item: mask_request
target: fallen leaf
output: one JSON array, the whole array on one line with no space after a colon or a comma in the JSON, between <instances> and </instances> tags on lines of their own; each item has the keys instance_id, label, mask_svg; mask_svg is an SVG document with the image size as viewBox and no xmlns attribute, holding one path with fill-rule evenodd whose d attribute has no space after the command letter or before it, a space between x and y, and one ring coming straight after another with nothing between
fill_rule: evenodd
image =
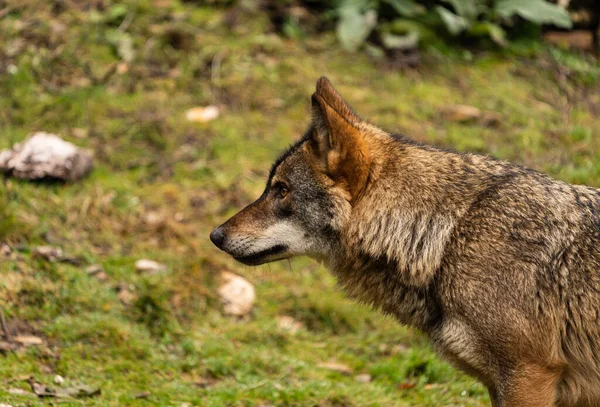
<instances>
[{"instance_id":1,"label":"fallen leaf","mask_svg":"<svg viewBox=\"0 0 600 407\"><path fill-rule=\"evenodd\" d=\"M155 274L166 270L166 266L155 261L147 259L140 259L135 262L135 267L137 271L150 274Z\"/></svg>"},{"instance_id":2,"label":"fallen leaf","mask_svg":"<svg viewBox=\"0 0 600 407\"><path fill-rule=\"evenodd\" d=\"M43 339L32 335L20 335L13 338L12 338L14 341L19 343L25 346L32 346L39 345L43 344Z\"/></svg>"},{"instance_id":3,"label":"fallen leaf","mask_svg":"<svg viewBox=\"0 0 600 407\"><path fill-rule=\"evenodd\" d=\"M590 30L573 30L568 32L563 32L553 31L545 33L543 36L544 41L558 46L584 50L593 50L592 31Z\"/></svg>"},{"instance_id":4,"label":"fallen leaf","mask_svg":"<svg viewBox=\"0 0 600 407\"><path fill-rule=\"evenodd\" d=\"M121 62L117 64L117 67L116 72L121 75L125 74L129 72L129 64L125 62Z\"/></svg>"},{"instance_id":5,"label":"fallen leaf","mask_svg":"<svg viewBox=\"0 0 600 407\"><path fill-rule=\"evenodd\" d=\"M449 105L441 112L445 120L462 123L476 120L480 118L482 114L481 110L475 107L466 105Z\"/></svg>"},{"instance_id":6,"label":"fallen leaf","mask_svg":"<svg viewBox=\"0 0 600 407\"><path fill-rule=\"evenodd\" d=\"M322 362L317 365L318 367L323 368L340 373L345 375L349 375L352 373L352 369L348 366L337 362Z\"/></svg>"},{"instance_id":7,"label":"fallen leaf","mask_svg":"<svg viewBox=\"0 0 600 407\"><path fill-rule=\"evenodd\" d=\"M6 243L2 242L0 242L0 257L7 258L11 257L12 253L13 252L11 247Z\"/></svg>"},{"instance_id":8,"label":"fallen leaf","mask_svg":"<svg viewBox=\"0 0 600 407\"><path fill-rule=\"evenodd\" d=\"M143 392L138 393L133 396L134 399L146 399L151 396L151 393L147 391L143 391Z\"/></svg>"},{"instance_id":9,"label":"fallen leaf","mask_svg":"<svg viewBox=\"0 0 600 407\"><path fill-rule=\"evenodd\" d=\"M80 385L58 389L58 390L51 388L33 380L33 377L28 380L33 392L40 398L50 397L63 398L68 397L79 398L96 396L101 394L101 390L85 385Z\"/></svg>"},{"instance_id":10,"label":"fallen leaf","mask_svg":"<svg viewBox=\"0 0 600 407\"><path fill-rule=\"evenodd\" d=\"M490 127L496 127L500 125L502 121L502 117L497 113L493 112L484 112L481 117L480 119L480 123L485 126Z\"/></svg>"},{"instance_id":11,"label":"fallen leaf","mask_svg":"<svg viewBox=\"0 0 600 407\"><path fill-rule=\"evenodd\" d=\"M52 246L40 246L35 248L33 252L34 257L42 258L48 261L52 262L56 262L61 260L64 258L64 254L61 248Z\"/></svg>"},{"instance_id":12,"label":"fallen leaf","mask_svg":"<svg viewBox=\"0 0 600 407\"><path fill-rule=\"evenodd\" d=\"M410 348L406 345L402 344L398 344L393 347L392 348L390 354L393 355L402 354L406 353L409 349Z\"/></svg>"},{"instance_id":13,"label":"fallen leaf","mask_svg":"<svg viewBox=\"0 0 600 407\"><path fill-rule=\"evenodd\" d=\"M237 316L243 316L247 314L252 310L255 299L255 290L253 285L241 276L228 272L223 272L221 276L223 282L218 289L218 293L224 306L224 313Z\"/></svg>"},{"instance_id":14,"label":"fallen leaf","mask_svg":"<svg viewBox=\"0 0 600 407\"><path fill-rule=\"evenodd\" d=\"M75 137L77 138L84 139L88 137L89 136L89 132L87 129L81 128L72 128L71 130L71 134Z\"/></svg>"},{"instance_id":15,"label":"fallen leaf","mask_svg":"<svg viewBox=\"0 0 600 407\"><path fill-rule=\"evenodd\" d=\"M33 393L19 388L9 388L8 393L10 394L22 396L37 396Z\"/></svg>"},{"instance_id":16,"label":"fallen leaf","mask_svg":"<svg viewBox=\"0 0 600 407\"><path fill-rule=\"evenodd\" d=\"M33 392L39 397L56 397L56 392L51 388L47 387L44 385L40 383L35 381L31 378L30 377L29 382L29 383Z\"/></svg>"},{"instance_id":17,"label":"fallen leaf","mask_svg":"<svg viewBox=\"0 0 600 407\"><path fill-rule=\"evenodd\" d=\"M282 316L277 316L277 323L279 328L288 332L293 335L299 330L303 328L303 324L290 316Z\"/></svg>"},{"instance_id":18,"label":"fallen leaf","mask_svg":"<svg viewBox=\"0 0 600 407\"><path fill-rule=\"evenodd\" d=\"M370 374L363 373L365 374L360 374L355 376L354 378L356 382L363 383L370 383L372 380L372 378Z\"/></svg>"},{"instance_id":19,"label":"fallen leaf","mask_svg":"<svg viewBox=\"0 0 600 407\"><path fill-rule=\"evenodd\" d=\"M397 387L402 390L408 390L414 388L416 385L416 383L412 382L400 382Z\"/></svg>"},{"instance_id":20,"label":"fallen leaf","mask_svg":"<svg viewBox=\"0 0 600 407\"><path fill-rule=\"evenodd\" d=\"M133 303L137 298L137 296L133 293L129 285L125 283L120 283L116 288L117 292L117 296L121 302L125 305L129 305Z\"/></svg>"},{"instance_id":21,"label":"fallen leaf","mask_svg":"<svg viewBox=\"0 0 600 407\"><path fill-rule=\"evenodd\" d=\"M197 122L204 123L218 118L220 114L220 109L216 106L211 105L204 107L196 107L189 109L185 112L186 119L191 122Z\"/></svg>"},{"instance_id":22,"label":"fallen leaf","mask_svg":"<svg viewBox=\"0 0 600 407\"><path fill-rule=\"evenodd\" d=\"M165 215L161 213L153 211L148 211L144 216L144 222L150 226L160 226L165 223L166 219L165 220Z\"/></svg>"},{"instance_id":23,"label":"fallen leaf","mask_svg":"<svg viewBox=\"0 0 600 407\"><path fill-rule=\"evenodd\" d=\"M91 397L96 396L101 394L101 389L97 388L93 388L89 386L85 385L81 385L62 389L56 392L58 397L62 397L66 396L78 398Z\"/></svg>"},{"instance_id":24,"label":"fallen leaf","mask_svg":"<svg viewBox=\"0 0 600 407\"><path fill-rule=\"evenodd\" d=\"M0 341L0 352L3 353L4 353L16 350L18 347L16 344L8 342L2 341Z\"/></svg>"},{"instance_id":25,"label":"fallen leaf","mask_svg":"<svg viewBox=\"0 0 600 407\"><path fill-rule=\"evenodd\" d=\"M95 275L101 272L103 272L103 269L101 265L97 264L93 264L85 268L85 272L90 275Z\"/></svg>"}]
</instances>

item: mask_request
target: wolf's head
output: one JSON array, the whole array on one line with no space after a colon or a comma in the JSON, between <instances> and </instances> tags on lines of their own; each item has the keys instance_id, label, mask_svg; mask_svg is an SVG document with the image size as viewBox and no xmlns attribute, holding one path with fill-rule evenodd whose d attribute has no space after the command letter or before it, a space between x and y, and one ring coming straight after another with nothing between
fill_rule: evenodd
<instances>
[{"instance_id":1,"label":"wolf's head","mask_svg":"<svg viewBox=\"0 0 600 407\"><path fill-rule=\"evenodd\" d=\"M361 198L369 181L371 161L368 133L374 129L358 117L335 90L330 82L324 77L317 81L316 91L312 96L312 122L304 137L283 154L272 166L264 192L259 198L212 232L210 238L214 244L244 264L257 265L298 255L307 255L317 258L324 258L339 245L339 233L349 221L349 216L352 205Z\"/></svg>"}]
</instances>

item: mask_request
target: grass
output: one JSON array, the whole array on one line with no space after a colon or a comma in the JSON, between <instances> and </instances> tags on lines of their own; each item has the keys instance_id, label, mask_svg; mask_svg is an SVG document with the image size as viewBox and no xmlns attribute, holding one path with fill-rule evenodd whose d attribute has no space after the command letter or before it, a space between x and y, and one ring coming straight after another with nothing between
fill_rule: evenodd
<instances>
[{"instance_id":1,"label":"grass","mask_svg":"<svg viewBox=\"0 0 600 407\"><path fill-rule=\"evenodd\" d=\"M203 6L202 2L130 1L118 4L104 1L104 9L88 9L82 1L56 2L7 2L10 12L0 20L0 47L5 66L0 68L0 148L6 148L36 130L53 132L94 151L96 167L90 177L76 184L32 183L6 178L0 192L0 239L12 245L16 255L0 261L0 304L10 324L22 323L45 339L47 346L25 348L0 356L0 402L16 406L41 406L53 402L8 391L17 388L28 390L26 376L53 387L54 375L64 376L67 385L82 383L102 388L100 397L61 400L63 406L346 406L481 406L490 404L482 386L436 358L425 337L344 298L327 271L306 259L256 268L243 268L216 250L207 238L211 229L261 193L270 160L304 130L309 120L309 97L319 76L327 75L360 114L387 129L400 131L418 140L456 149L481 152L527 165L567 181L600 186L599 70L589 58L558 49L536 51L535 56L519 56L519 50L476 55L472 62L430 53L419 69L395 71L365 56L341 53L330 34L295 43L269 31L265 14L242 14L231 30L223 27L227 9ZM238 272L257 286L257 305L249 318L239 320L222 314L216 291L220 271ZM446 122L440 112L452 103L469 104L501 115L498 127ZM82 261L81 265L45 262L31 256L36 245L55 245ZM223 111L220 118L205 124L187 123L184 112L191 107L217 103ZM133 262L148 257L168 265L168 272L151 276L137 274ZM277 326L279 316L291 316L304 325L295 335ZM347 365L354 372L348 376L318 366L333 361ZM102 279L84 272L90 264L100 264L106 275ZM372 382L358 383L355 374L370 373Z\"/></svg>"}]
</instances>

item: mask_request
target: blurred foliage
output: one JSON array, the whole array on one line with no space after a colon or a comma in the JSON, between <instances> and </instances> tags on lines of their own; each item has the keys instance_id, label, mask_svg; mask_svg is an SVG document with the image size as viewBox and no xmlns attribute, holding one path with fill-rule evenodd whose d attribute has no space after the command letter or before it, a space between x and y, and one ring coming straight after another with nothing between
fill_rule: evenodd
<instances>
[{"instance_id":1,"label":"blurred foliage","mask_svg":"<svg viewBox=\"0 0 600 407\"><path fill-rule=\"evenodd\" d=\"M499 46L506 46L511 34L521 34L532 31L522 27L530 25L536 26L551 25L565 29L573 27L568 11L563 8L544 0L429 0L425 1L405 0L329 0L324 2L304 1L305 5L314 9L323 21L334 23L338 39L345 50L354 51L366 45L368 50L382 53L397 50L410 50L422 45L453 40L458 43L477 42L493 43ZM289 23L284 32L289 31Z\"/></svg>"}]
</instances>

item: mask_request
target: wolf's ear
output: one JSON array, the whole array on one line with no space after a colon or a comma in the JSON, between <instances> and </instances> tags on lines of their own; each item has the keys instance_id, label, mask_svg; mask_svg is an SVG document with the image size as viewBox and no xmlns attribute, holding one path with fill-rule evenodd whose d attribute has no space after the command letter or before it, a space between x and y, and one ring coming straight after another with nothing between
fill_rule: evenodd
<instances>
[{"instance_id":1,"label":"wolf's ear","mask_svg":"<svg viewBox=\"0 0 600 407\"><path fill-rule=\"evenodd\" d=\"M323 77L318 80L316 92L312 96L312 114L314 131L311 140L311 147L315 155L325 167L327 174L335 180L344 180L354 201L366 187L370 165L370 153L364 136L359 129L361 119L353 113L351 109L337 92L327 78Z\"/></svg>"}]
</instances>

